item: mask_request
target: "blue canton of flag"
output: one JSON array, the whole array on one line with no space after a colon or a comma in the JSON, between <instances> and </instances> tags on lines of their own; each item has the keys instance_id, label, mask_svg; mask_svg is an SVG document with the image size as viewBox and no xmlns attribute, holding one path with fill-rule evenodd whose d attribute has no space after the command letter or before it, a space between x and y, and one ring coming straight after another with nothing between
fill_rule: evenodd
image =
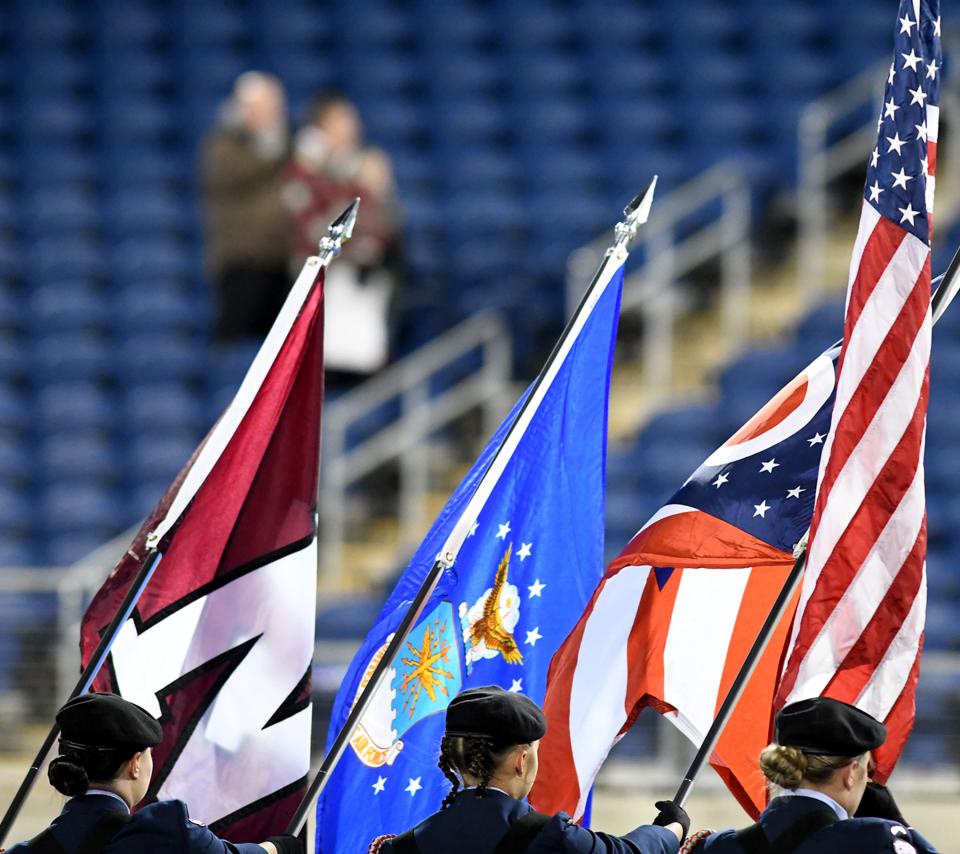
<instances>
[{"instance_id":1,"label":"blue canton of flag","mask_svg":"<svg viewBox=\"0 0 960 854\"><path fill-rule=\"evenodd\" d=\"M933 208L939 116L938 106L941 65L939 4L930 0L904 0L895 39L895 51L885 89L883 107L878 122L878 142L872 153L868 168L865 197L882 215L925 242L930 243L930 217Z\"/></svg>"},{"instance_id":2,"label":"blue canton of flag","mask_svg":"<svg viewBox=\"0 0 960 854\"><path fill-rule=\"evenodd\" d=\"M317 850L326 854L362 852L379 834L400 834L437 810L450 785L437 766L446 705L463 688L495 684L543 702L550 659L582 613L603 571L604 485L609 381L623 275L622 266L615 270L583 326L466 539L452 568L446 572L350 739L350 745L317 804ZM531 394L532 386L516 405L439 516L395 588L348 671L333 708L328 744L333 741L393 636L411 602Z\"/></svg>"}]
</instances>

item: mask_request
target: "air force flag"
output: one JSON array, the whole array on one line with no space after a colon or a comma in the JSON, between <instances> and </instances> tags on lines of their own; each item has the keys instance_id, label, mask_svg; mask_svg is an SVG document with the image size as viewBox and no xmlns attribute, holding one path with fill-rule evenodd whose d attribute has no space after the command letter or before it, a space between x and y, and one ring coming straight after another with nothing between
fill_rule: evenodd
<instances>
[{"instance_id":1,"label":"air force flag","mask_svg":"<svg viewBox=\"0 0 960 854\"><path fill-rule=\"evenodd\" d=\"M623 276L622 261L605 266L595 287L599 296L592 310L572 326L539 382L526 391L447 504L401 578L348 671L333 709L329 740L333 740L384 653L410 603L518 419L529 422L467 536L452 568L443 577L350 739L350 746L317 804L317 845L324 854L362 851L380 834L399 834L437 810L450 785L436 766L446 707L460 689L493 683L543 702L550 660L581 614L603 571L604 482L609 378Z\"/></svg>"}]
</instances>

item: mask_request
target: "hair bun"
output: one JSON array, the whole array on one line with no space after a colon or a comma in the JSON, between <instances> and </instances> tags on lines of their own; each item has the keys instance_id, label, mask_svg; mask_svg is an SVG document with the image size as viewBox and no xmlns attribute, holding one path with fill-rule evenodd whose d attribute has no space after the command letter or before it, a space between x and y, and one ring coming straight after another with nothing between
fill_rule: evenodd
<instances>
[{"instance_id":1,"label":"hair bun","mask_svg":"<svg viewBox=\"0 0 960 854\"><path fill-rule=\"evenodd\" d=\"M51 762L47 771L49 781L56 790L69 797L81 795L85 793L89 785L89 781L87 773L84 769L69 758L61 755L54 758Z\"/></svg>"},{"instance_id":2,"label":"hair bun","mask_svg":"<svg viewBox=\"0 0 960 854\"><path fill-rule=\"evenodd\" d=\"M761 752L760 759L760 767L765 777L772 782L785 789L794 789L798 787L803 778L807 768L807 758L804 753L795 747L779 745L770 745Z\"/></svg>"}]
</instances>

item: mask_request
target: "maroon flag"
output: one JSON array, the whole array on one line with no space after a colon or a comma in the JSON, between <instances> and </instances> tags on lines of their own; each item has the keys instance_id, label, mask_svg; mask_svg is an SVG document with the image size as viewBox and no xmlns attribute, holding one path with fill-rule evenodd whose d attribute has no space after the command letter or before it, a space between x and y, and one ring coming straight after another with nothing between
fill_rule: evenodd
<instances>
[{"instance_id":1,"label":"maroon flag","mask_svg":"<svg viewBox=\"0 0 960 854\"><path fill-rule=\"evenodd\" d=\"M164 727L164 740L154 751L154 776L145 802L174 797L186 801L193 816L227 839L250 841L282 832L304 793L309 770L311 721L309 682L314 640L316 565L316 506L323 385L323 268L317 258L309 259L233 401L187 463L92 602L83 620L81 646L85 665L153 545L163 555L131 618L123 625L94 689L115 691L152 712Z\"/></svg>"}]
</instances>

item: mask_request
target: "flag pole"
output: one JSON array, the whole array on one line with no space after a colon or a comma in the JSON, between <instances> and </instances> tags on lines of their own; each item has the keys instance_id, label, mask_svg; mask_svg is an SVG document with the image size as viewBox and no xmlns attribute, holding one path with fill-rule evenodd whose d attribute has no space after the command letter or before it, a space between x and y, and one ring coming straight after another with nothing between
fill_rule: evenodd
<instances>
[{"instance_id":1,"label":"flag pole","mask_svg":"<svg viewBox=\"0 0 960 854\"><path fill-rule=\"evenodd\" d=\"M130 616L136 604L152 577L163 555L153 546L148 549L144 562L124 598L113 619L102 635L100 642L67 699L72 699L88 691L104 662L123 625ZM2 845L30 792L41 767L59 735L59 724L54 722L28 769L0 823L0 845Z\"/></svg>"},{"instance_id":2,"label":"flag pole","mask_svg":"<svg viewBox=\"0 0 960 854\"><path fill-rule=\"evenodd\" d=\"M941 284L933 295L931 301L932 322L934 326L954 298L960 286L960 279L957 275L960 270L960 247L957 248L944 274Z\"/></svg>"},{"instance_id":3,"label":"flag pole","mask_svg":"<svg viewBox=\"0 0 960 854\"><path fill-rule=\"evenodd\" d=\"M697 776L716 746L720 736L743 693L777 625L784 614L802 577L806 559L806 533L798 547L794 565L758 634L724 700L709 730L689 766L672 800L681 807L684 803Z\"/></svg>"},{"instance_id":4,"label":"flag pole","mask_svg":"<svg viewBox=\"0 0 960 854\"><path fill-rule=\"evenodd\" d=\"M503 471L520 437L559 367L610 278L603 275L611 261L618 269L627 258L627 248L649 215L657 180L656 175L645 192L635 197L624 210L624 220L615 227L615 243L607 249L603 260L585 292L580 303L548 357L527 398L437 557L368 681L339 731L285 831L292 836L300 833L316 800L322 793L345 752L351 737L393 662L436 588L444 571L452 567L469 531Z\"/></svg>"},{"instance_id":5,"label":"flag pole","mask_svg":"<svg viewBox=\"0 0 960 854\"><path fill-rule=\"evenodd\" d=\"M162 530L156 529L145 538L147 548L143 563L127 591L113 618L102 634L98 645L65 702L89 691L107 658L123 626L130 617L159 565L162 555L160 548L161 532L165 539L176 522ZM0 847L5 840L32 789L39 772L59 735L59 726L55 721L31 763L0 823ZM356 198L329 226L327 235L320 240L318 253L319 267L324 268L340 253L343 243L351 237L356 220L360 199Z\"/></svg>"},{"instance_id":6,"label":"flag pole","mask_svg":"<svg viewBox=\"0 0 960 854\"><path fill-rule=\"evenodd\" d=\"M699 772L715 748L720 736L743 693L771 637L798 585L805 567L807 533L797 548L795 563L730 688L709 730L689 766L674 796L674 802L683 805ZM932 323L936 324L960 288L960 248L958 248L950 262L940 285L931 298Z\"/></svg>"}]
</instances>

